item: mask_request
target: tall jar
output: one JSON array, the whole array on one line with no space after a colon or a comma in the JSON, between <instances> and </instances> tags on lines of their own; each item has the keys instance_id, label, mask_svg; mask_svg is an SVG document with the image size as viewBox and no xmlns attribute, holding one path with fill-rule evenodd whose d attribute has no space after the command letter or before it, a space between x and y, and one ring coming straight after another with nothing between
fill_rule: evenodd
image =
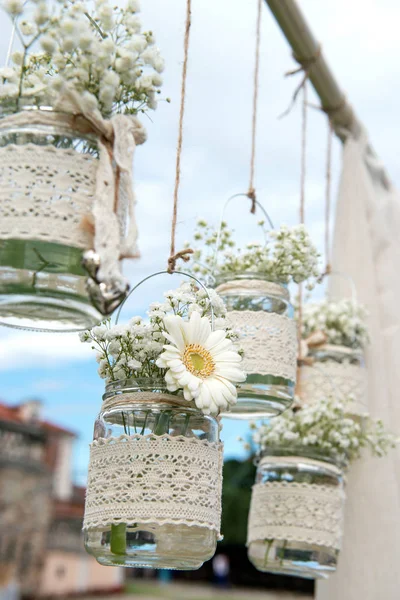
<instances>
[{"instance_id":1,"label":"tall jar","mask_svg":"<svg viewBox=\"0 0 400 600\"><path fill-rule=\"evenodd\" d=\"M15 114L0 114L0 323L11 326L63 331L89 328L101 320L102 316L91 304L86 287L86 275L81 265L82 251L91 247L90 217L94 198L98 153L96 137L71 129L71 116L49 110L30 107Z\"/></svg>"},{"instance_id":2,"label":"tall jar","mask_svg":"<svg viewBox=\"0 0 400 600\"><path fill-rule=\"evenodd\" d=\"M248 556L253 565L261 571L313 579L326 578L336 570L337 560L341 544L345 501L343 464L339 464L324 456L303 448L293 449L276 449L269 448L262 453L258 466L255 485L253 486L248 527Z\"/></svg>"},{"instance_id":3,"label":"tall jar","mask_svg":"<svg viewBox=\"0 0 400 600\"><path fill-rule=\"evenodd\" d=\"M86 550L102 565L175 569L197 569L214 555L220 528L222 480L222 445L219 441L219 425L214 417L205 415L179 397L168 393L163 382L142 379L113 382L107 386L101 411L95 424L94 437L91 447L84 525Z\"/></svg>"},{"instance_id":4,"label":"tall jar","mask_svg":"<svg viewBox=\"0 0 400 600\"><path fill-rule=\"evenodd\" d=\"M279 283L269 281L260 274L244 273L242 274L226 275L217 279L216 290L227 306L229 323L239 334L239 346L244 350L243 369L247 374L246 382L240 385L238 392L238 401L231 411L224 416L241 419L276 416L289 407L293 400L296 377L297 345L297 334L290 297L287 287Z\"/></svg>"},{"instance_id":5,"label":"tall jar","mask_svg":"<svg viewBox=\"0 0 400 600\"><path fill-rule=\"evenodd\" d=\"M368 412L367 388L367 374L362 350L339 345L325 345L308 350L311 364L301 364L298 374L299 382L298 388L300 400L302 404L318 402L322 397L326 397L336 393L343 398L352 398L348 405L348 414L360 418Z\"/></svg>"}]
</instances>

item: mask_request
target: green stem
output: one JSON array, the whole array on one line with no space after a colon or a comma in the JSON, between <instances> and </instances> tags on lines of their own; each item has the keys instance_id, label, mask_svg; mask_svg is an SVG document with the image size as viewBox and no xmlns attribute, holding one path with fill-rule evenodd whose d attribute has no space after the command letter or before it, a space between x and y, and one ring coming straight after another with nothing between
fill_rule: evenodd
<instances>
[{"instance_id":1,"label":"green stem","mask_svg":"<svg viewBox=\"0 0 400 600\"><path fill-rule=\"evenodd\" d=\"M126 554L126 523L122 523L117 525L111 525L110 549L113 554L122 555Z\"/></svg>"},{"instance_id":2,"label":"green stem","mask_svg":"<svg viewBox=\"0 0 400 600\"><path fill-rule=\"evenodd\" d=\"M284 540L283 543L282 547L279 550L280 565L282 568L284 560L285 556L285 552L287 545L287 540Z\"/></svg>"},{"instance_id":3,"label":"green stem","mask_svg":"<svg viewBox=\"0 0 400 600\"><path fill-rule=\"evenodd\" d=\"M274 539L267 539L265 540L266 544L266 550L264 558L264 568L266 568L268 561L269 553L272 545L274 541Z\"/></svg>"}]
</instances>

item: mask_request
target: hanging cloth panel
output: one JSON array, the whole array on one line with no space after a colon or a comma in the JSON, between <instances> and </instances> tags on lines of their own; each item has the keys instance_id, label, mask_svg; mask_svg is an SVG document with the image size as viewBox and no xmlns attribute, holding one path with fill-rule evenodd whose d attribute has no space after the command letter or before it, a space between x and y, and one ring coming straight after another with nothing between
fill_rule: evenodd
<instances>
[{"instance_id":1,"label":"hanging cloth panel","mask_svg":"<svg viewBox=\"0 0 400 600\"><path fill-rule=\"evenodd\" d=\"M333 250L333 268L349 274L353 278L357 288L359 301L366 305L369 311L369 323L371 342L366 351L368 374L368 407L372 418L380 418L393 433L400 434L400 310L400 196L389 183L383 168L368 147L367 137L363 135L358 141L349 137L344 144L342 173L338 199ZM343 548L340 555L338 571L327 580L317 584L317 600L376 600L381 597L387 600L399 600L400 583L400 450L392 450L386 458L363 458L352 465L348 479ZM334 297L348 296L347 282L332 277L331 292Z\"/></svg>"}]
</instances>

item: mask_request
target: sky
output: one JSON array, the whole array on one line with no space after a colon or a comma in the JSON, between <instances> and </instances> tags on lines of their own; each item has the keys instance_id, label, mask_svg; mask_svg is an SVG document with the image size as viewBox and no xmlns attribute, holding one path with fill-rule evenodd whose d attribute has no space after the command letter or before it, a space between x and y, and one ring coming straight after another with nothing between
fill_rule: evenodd
<instances>
[{"instance_id":1,"label":"sky","mask_svg":"<svg viewBox=\"0 0 400 600\"><path fill-rule=\"evenodd\" d=\"M201 216L217 226L223 204L231 195L246 191L249 178L250 139L256 0L202 0L193 4L177 238L177 249L190 238L197 219ZM340 85L369 132L372 143L396 185L400 185L397 142L399 80L398 73L400 3L396 0L299 0L300 5ZM89 347L80 343L75 334L53 334L22 332L0 327L0 399L11 404L30 398L41 398L45 418L75 431L79 437L75 445L74 474L78 482L84 482L94 419L100 407L104 384L97 375L97 365ZM143 28L153 31L166 62L163 95L171 98L171 103L161 102L157 111L144 121L148 131L148 142L137 149L134 174L141 259L125 265L125 272L133 285L149 274L166 268L171 219L186 0L141 0ZM277 119L289 103L298 78L284 78L284 73L294 67L290 48L265 4L262 16L256 178L257 196L276 224L298 222L300 166L300 104L285 118ZM306 224L313 239L323 252L325 164L327 131L326 118L319 110L309 109L308 114L306 200ZM142 286L131 297L124 310L125 317L143 313L148 303L160 299L163 291L179 285L181 277L161 276ZM239 240L257 240L256 219L250 215L244 199L233 202L225 220L235 228ZM246 423L226 420L223 431L227 457L244 455L236 437L247 433ZM340 170L341 144L335 140L333 150L333 195L336 191ZM0 56L5 59L10 28L3 16L0 23ZM310 102L319 103L310 89Z\"/></svg>"}]
</instances>

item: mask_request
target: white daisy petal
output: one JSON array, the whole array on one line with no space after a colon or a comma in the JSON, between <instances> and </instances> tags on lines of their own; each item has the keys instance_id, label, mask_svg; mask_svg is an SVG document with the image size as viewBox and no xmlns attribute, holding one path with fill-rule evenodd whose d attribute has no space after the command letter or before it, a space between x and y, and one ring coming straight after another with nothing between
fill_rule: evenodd
<instances>
[{"instance_id":1,"label":"white daisy petal","mask_svg":"<svg viewBox=\"0 0 400 600\"><path fill-rule=\"evenodd\" d=\"M164 318L164 324L170 337L170 341L177 346L180 351L184 351L185 345L186 344L184 334L184 322L182 318L178 316L174 315L169 315Z\"/></svg>"}]
</instances>

